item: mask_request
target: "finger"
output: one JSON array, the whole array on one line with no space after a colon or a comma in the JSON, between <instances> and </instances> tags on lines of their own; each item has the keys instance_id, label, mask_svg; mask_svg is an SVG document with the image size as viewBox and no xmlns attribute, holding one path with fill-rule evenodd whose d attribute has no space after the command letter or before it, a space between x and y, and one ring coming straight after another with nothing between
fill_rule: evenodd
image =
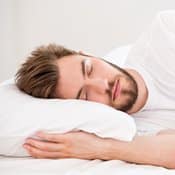
<instances>
[{"instance_id":1,"label":"finger","mask_svg":"<svg viewBox=\"0 0 175 175\"><path fill-rule=\"evenodd\" d=\"M32 146L28 144L24 144L23 146L27 151L29 154L30 155L35 158L50 158L54 159L59 158L68 158L69 156L61 152L50 152L41 150Z\"/></svg>"},{"instance_id":2,"label":"finger","mask_svg":"<svg viewBox=\"0 0 175 175\"><path fill-rule=\"evenodd\" d=\"M54 152L55 151L61 151L63 146L62 144L58 143L49 142L41 141L34 139L30 138L28 139L27 139L25 143L29 144L41 150L46 151Z\"/></svg>"},{"instance_id":3,"label":"finger","mask_svg":"<svg viewBox=\"0 0 175 175\"><path fill-rule=\"evenodd\" d=\"M64 134L60 134L56 133L53 134L41 131L39 131L36 133L36 137L37 136L44 140L52 142L64 142L66 137Z\"/></svg>"}]
</instances>

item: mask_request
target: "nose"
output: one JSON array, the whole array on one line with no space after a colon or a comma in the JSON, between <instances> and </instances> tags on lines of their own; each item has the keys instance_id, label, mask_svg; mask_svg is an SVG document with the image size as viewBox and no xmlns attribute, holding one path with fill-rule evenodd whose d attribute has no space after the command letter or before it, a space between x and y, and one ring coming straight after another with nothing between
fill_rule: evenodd
<instances>
[{"instance_id":1,"label":"nose","mask_svg":"<svg viewBox=\"0 0 175 175\"><path fill-rule=\"evenodd\" d=\"M104 93L110 89L109 84L107 79L96 78L94 79L86 79L85 85L92 88L96 91L100 93Z\"/></svg>"}]
</instances>

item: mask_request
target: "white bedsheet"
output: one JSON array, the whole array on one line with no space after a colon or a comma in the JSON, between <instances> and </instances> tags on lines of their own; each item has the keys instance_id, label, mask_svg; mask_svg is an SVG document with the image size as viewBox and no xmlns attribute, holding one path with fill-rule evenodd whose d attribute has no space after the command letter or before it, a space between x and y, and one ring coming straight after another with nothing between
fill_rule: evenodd
<instances>
[{"instance_id":1,"label":"white bedsheet","mask_svg":"<svg viewBox=\"0 0 175 175\"><path fill-rule=\"evenodd\" d=\"M169 170L165 168L153 166L140 165L132 164L117 160L106 161L96 160L88 161L90 160L70 159L64 159L56 160L44 159L22 158L6 158L0 157L0 174L3 175L175 175L175 170Z\"/></svg>"},{"instance_id":2,"label":"white bedsheet","mask_svg":"<svg viewBox=\"0 0 175 175\"><path fill-rule=\"evenodd\" d=\"M116 160L107 161L95 160L90 161L86 160L74 159L56 159L58 160L44 159L22 158L18 158L0 157L0 175L175 175L175 170L169 170L165 168L161 167L141 165L134 164L128 163L122 161ZM173 44L174 42L175 36L174 38L173 36ZM172 53L173 57L175 56Z\"/></svg>"}]
</instances>

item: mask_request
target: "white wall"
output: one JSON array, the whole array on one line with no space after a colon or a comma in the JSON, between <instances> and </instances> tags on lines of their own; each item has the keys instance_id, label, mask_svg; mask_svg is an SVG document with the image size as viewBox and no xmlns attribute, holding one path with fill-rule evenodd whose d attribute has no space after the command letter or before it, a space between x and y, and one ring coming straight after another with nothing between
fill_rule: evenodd
<instances>
[{"instance_id":1,"label":"white wall","mask_svg":"<svg viewBox=\"0 0 175 175\"><path fill-rule=\"evenodd\" d=\"M41 44L46 44L53 42L64 45L70 48L78 50L83 50L94 55L101 56L114 47L134 42L138 37L139 35L151 21L153 17L158 11L168 9L175 9L175 0L71 0L0 0L0 40L1 38L0 47L0 81L2 81L13 76L15 73L20 63L25 60L25 58L33 48Z\"/></svg>"}]
</instances>

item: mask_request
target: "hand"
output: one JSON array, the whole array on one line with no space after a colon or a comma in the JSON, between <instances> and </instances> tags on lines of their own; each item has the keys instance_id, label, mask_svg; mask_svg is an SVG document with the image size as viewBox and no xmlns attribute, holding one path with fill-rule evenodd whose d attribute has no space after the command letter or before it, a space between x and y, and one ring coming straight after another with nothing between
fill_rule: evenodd
<instances>
[{"instance_id":1,"label":"hand","mask_svg":"<svg viewBox=\"0 0 175 175\"><path fill-rule=\"evenodd\" d=\"M96 135L81 131L74 131L63 134L49 134L41 131L36 133L36 136L40 138L45 141L42 141L31 138L28 138L23 146L33 158L71 158L90 159L100 159L100 158L103 154L105 144L104 143L105 139L103 139L97 136Z\"/></svg>"}]
</instances>

